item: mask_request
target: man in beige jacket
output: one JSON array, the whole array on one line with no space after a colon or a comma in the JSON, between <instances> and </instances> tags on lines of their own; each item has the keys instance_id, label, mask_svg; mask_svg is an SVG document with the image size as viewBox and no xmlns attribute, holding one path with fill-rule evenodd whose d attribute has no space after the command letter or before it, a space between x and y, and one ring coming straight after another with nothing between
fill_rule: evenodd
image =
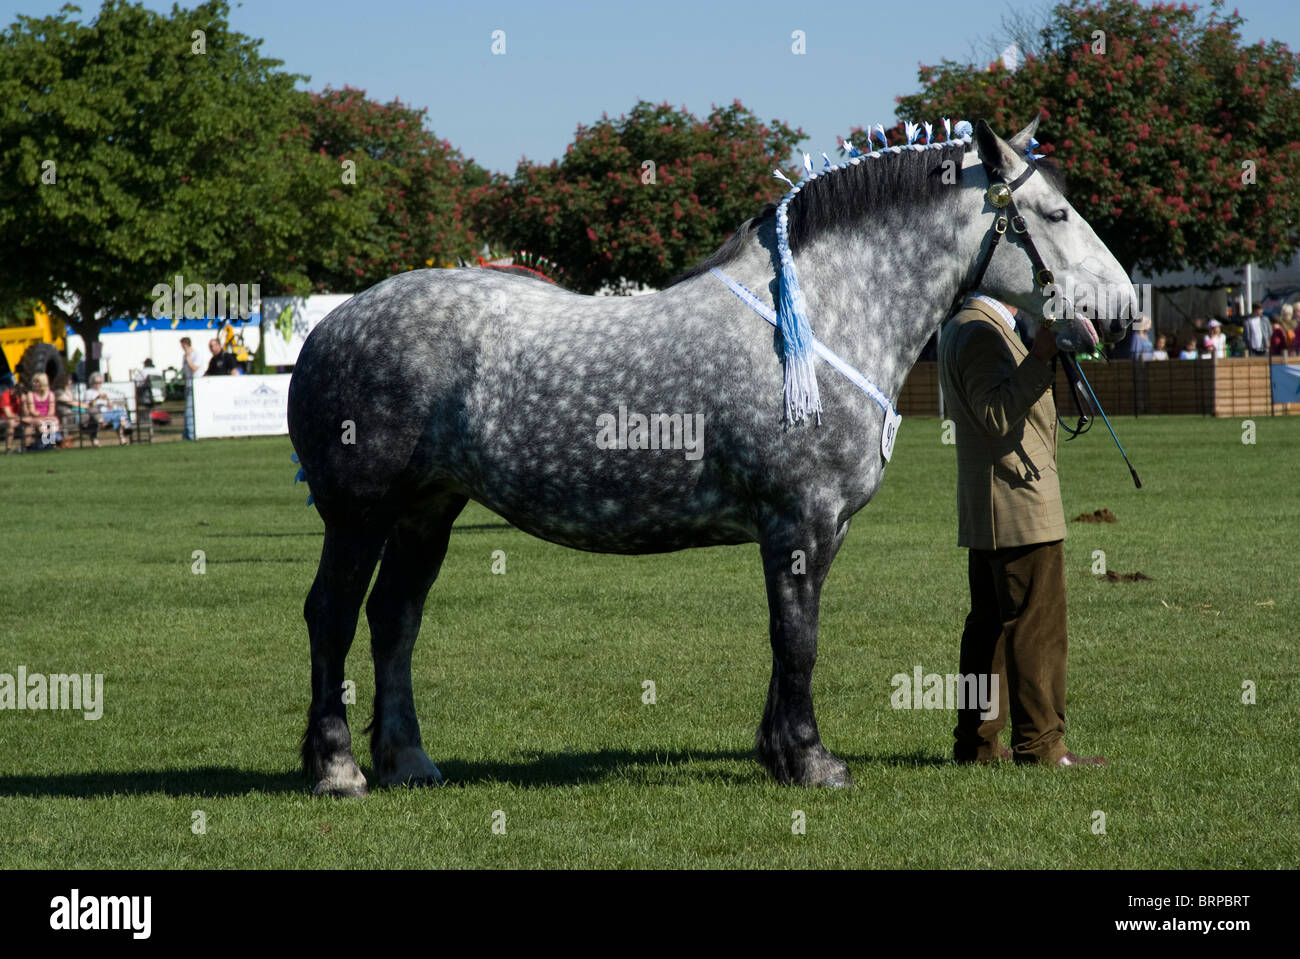
<instances>
[{"instance_id":1,"label":"man in beige jacket","mask_svg":"<svg viewBox=\"0 0 1300 959\"><path fill-rule=\"evenodd\" d=\"M1070 753L1064 744L1067 629L1063 542L1066 532L1057 471L1057 415L1051 392L1056 335L1041 327L1028 351L1016 332L1012 312L997 300L977 294L942 326L939 351L939 373L946 413L954 421L958 463L959 546L967 547L971 607L962 636L959 669L964 676L998 676L996 713L983 719L979 703L958 710L953 757L960 763L1006 760L1053 765L1107 765L1103 757L1080 758ZM998 741L1009 707L1012 723L1012 749L1006 750Z\"/></svg>"}]
</instances>

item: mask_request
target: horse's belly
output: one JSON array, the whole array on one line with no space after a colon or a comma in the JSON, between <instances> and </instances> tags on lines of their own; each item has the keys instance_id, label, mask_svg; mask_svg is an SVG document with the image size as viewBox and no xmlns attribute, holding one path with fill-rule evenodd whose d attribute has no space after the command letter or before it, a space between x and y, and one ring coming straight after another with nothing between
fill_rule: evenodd
<instances>
[{"instance_id":1,"label":"horse's belly","mask_svg":"<svg viewBox=\"0 0 1300 959\"><path fill-rule=\"evenodd\" d=\"M590 551L621 553L661 552L691 547L754 541L751 505L719 482L719 471L708 459L687 460L680 449L627 449L546 443L505 451L488 446L475 457L475 469L460 477L465 493L522 529L543 539Z\"/></svg>"}]
</instances>

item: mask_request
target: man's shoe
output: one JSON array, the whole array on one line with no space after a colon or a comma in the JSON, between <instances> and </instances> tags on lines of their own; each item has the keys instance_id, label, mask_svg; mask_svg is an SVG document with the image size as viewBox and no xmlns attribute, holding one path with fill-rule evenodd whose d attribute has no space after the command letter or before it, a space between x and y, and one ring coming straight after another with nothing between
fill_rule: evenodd
<instances>
[{"instance_id":1,"label":"man's shoe","mask_svg":"<svg viewBox=\"0 0 1300 959\"><path fill-rule=\"evenodd\" d=\"M1068 752L1053 765L1060 767L1075 766L1086 766L1088 765L1105 767L1109 765L1108 761L1102 756L1085 757L1080 757Z\"/></svg>"}]
</instances>

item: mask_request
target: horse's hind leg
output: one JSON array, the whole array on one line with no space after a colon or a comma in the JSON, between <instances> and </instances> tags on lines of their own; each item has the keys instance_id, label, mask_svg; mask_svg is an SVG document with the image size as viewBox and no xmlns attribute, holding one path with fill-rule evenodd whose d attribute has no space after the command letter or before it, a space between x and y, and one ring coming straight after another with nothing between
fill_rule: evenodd
<instances>
[{"instance_id":1,"label":"horse's hind leg","mask_svg":"<svg viewBox=\"0 0 1300 959\"><path fill-rule=\"evenodd\" d=\"M853 783L846 764L823 748L815 718L811 686L812 673L817 657L819 607L822 585L848 529L848 521L838 526L812 527L777 521L769 528L761 544L769 605L773 667L766 706L756 739L759 758L779 782L806 785L845 786ZM802 559L791 554L801 551Z\"/></svg>"},{"instance_id":2,"label":"horse's hind leg","mask_svg":"<svg viewBox=\"0 0 1300 959\"><path fill-rule=\"evenodd\" d=\"M310 635L312 696L308 724L302 743L302 757L305 773L314 783L314 793L338 796L358 796L366 794L366 781L352 755L343 694L345 660L355 632L359 609L384 540L382 532L327 526L319 569L303 609Z\"/></svg>"},{"instance_id":3,"label":"horse's hind leg","mask_svg":"<svg viewBox=\"0 0 1300 959\"><path fill-rule=\"evenodd\" d=\"M425 600L447 551L452 523L467 502L464 496L444 494L419 511L400 520L388 540L378 578L367 604L376 682L373 720L370 728L372 758L380 784L440 785L440 772L424 751L414 704L411 673L412 652L419 632Z\"/></svg>"}]
</instances>

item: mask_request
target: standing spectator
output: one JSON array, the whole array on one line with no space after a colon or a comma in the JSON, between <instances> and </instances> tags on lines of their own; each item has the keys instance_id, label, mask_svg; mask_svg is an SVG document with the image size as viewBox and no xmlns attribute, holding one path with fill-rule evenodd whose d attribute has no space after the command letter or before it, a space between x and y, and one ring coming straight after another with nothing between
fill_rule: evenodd
<instances>
[{"instance_id":1,"label":"standing spectator","mask_svg":"<svg viewBox=\"0 0 1300 959\"><path fill-rule=\"evenodd\" d=\"M1214 358L1225 358L1227 354L1227 347L1226 336L1223 331L1221 322L1217 319L1210 319L1208 324L1209 330L1206 336L1208 351Z\"/></svg>"},{"instance_id":2,"label":"standing spectator","mask_svg":"<svg viewBox=\"0 0 1300 959\"><path fill-rule=\"evenodd\" d=\"M1154 348L1148 359L1155 360L1169 360L1169 355L1167 349L1167 337L1163 334L1157 334Z\"/></svg>"},{"instance_id":3,"label":"standing spectator","mask_svg":"<svg viewBox=\"0 0 1300 959\"><path fill-rule=\"evenodd\" d=\"M1281 315L1273 320L1271 325L1270 348L1270 355L1275 356L1285 356L1287 349L1287 340L1286 333L1281 324Z\"/></svg>"},{"instance_id":4,"label":"standing spectator","mask_svg":"<svg viewBox=\"0 0 1300 959\"><path fill-rule=\"evenodd\" d=\"M205 375L229 375L237 370L237 361L233 355L223 352L219 339L213 338L209 343L211 357Z\"/></svg>"},{"instance_id":5,"label":"standing spectator","mask_svg":"<svg viewBox=\"0 0 1300 959\"><path fill-rule=\"evenodd\" d=\"M184 440L194 440L194 415L193 380L200 368L200 358L189 337L183 337L180 341L184 355L182 367L185 385L185 417L183 435Z\"/></svg>"},{"instance_id":6,"label":"standing spectator","mask_svg":"<svg viewBox=\"0 0 1300 959\"><path fill-rule=\"evenodd\" d=\"M50 388L48 376L44 373L36 373L31 380L31 390L24 395L22 417L25 435L23 442L27 446L27 436L32 436L36 441L37 449L54 448L61 441L56 396Z\"/></svg>"},{"instance_id":7,"label":"standing spectator","mask_svg":"<svg viewBox=\"0 0 1300 959\"><path fill-rule=\"evenodd\" d=\"M1292 355L1300 350L1300 346L1296 339L1296 318L1292 304L1283 304L1280 321L1284 336L1284 355Z\"/></svg>"},{"instance_id":8,"label":"standing spectator","mask_svg":"<svg viewBox=\"0 0 1300 959\"><path fill-rule=\"evenodd\" d=\"M1244 322L1246 344L1251 356L1263 356L1268 354L1271 330L1269 322L1264 316L1261 302L1257 302L1253 304L1251 315Z\"/></svg>"},{"instance_id":9,"label":"standing spectator","mask_svg":"<svg viewBox=\"0 0 1300 959\"><path fill-rule=\"evenodd\" d=\"M152 358L146 358L141 369L135 373L133 377L137 398L137 407L147 406L151 407L164 397L155 394L154 387L155 379L160 379L161 375L153 363Z\"/></svg>"},{"instance_id":10,"label":"standing spectator","mask_svg":"<svg viewBox=\"0 0 1300 959\"><path fill-rule=\"evenodd\" d=\"M160 376L160 372L156 368L153 363L152 358L146 358L141 368L135 375L133 379L137 386L150 383L154 377Z\"/></svg>"}]
</instances>

